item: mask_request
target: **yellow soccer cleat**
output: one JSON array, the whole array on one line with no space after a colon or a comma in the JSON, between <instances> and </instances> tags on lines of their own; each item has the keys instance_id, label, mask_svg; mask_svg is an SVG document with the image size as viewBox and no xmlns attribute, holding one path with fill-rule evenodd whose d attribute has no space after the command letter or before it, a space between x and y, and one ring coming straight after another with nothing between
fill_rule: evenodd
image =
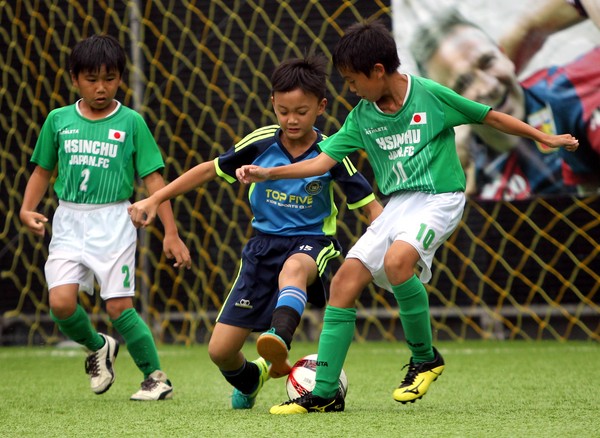
<instances>
[{"instance_id":1,"label":"yellow soccer cleat","mask_svg":"<svg viewBox=\"0 0 600 438\"><path fill-rule=\"evenodd\" d=\"M285 402L279 405L273 406L270 410L270 414L303 414L315 412L339 412L344 410L345 402L343 397L340 391L338 391L335 397L328 399L316 396L311 393L308 393L296 399Z\"/></svg>"},{"instance_id":2,"label":"yellow soccer cleat","mask_svg":"<svg viewBox=\"0 0 600 438\"><path fill-rule=\"evenodd\" d=\"M408 365L408 371L400 386L393 392L393 399L404 404L408 402L412 403L416 400L422 398L428 390L431 383L435 381L442 373L444 369L444 361L437 349L433 348L435 356L433 360L428 362L416 363L411 359Z\"/></svg>"}]
</instances>

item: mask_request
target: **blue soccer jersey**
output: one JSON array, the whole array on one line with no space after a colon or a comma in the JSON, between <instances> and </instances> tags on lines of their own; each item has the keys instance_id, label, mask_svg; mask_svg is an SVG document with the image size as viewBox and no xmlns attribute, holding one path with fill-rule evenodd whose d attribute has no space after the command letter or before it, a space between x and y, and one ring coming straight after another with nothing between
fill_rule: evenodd
<instances>
[{"instance_id":1,"label":"blue soccer jersey","mask_svg":"<svg viewBox=\"0 0 600 438\"><path fill-rule=\"evenodd\" d=\"M347 158L322 175L300 179L280 179L251 184L249 191L249 200L254 216L252 224L255 229L263 233L282 235L334 235L336 230L336 218L338 211L334 201L334 188L332 182L336 180L345 195L349 210L364 206L375 199L371 186ZM232 184L236 180L235 170L243 165L252 164L267 168L285 165L316 157L321 152L316 144L324 138L317 129L317 138L314 144L301 156L294 158L289 154L281 142L279 125L270 125L256 130L245 137L232 148L215 159L217 174Z\"/></svg>"},{"instance_id":2,"label":"blue soccer jersey","mask_svg":"<svg viewBox=\"0 0 600 438\"><path fill-rule=\"evenodd\" d=\"M566 184L575 184L590 181L597 181L600 173L600 95L600 70L598 66L600 62L600 47L596 47L565 66L544 69L534 74L522 83L525 92L527 121L531 125L549 134L572 133L579 141L579 148L573 153L562 148L557 151L569 167L564 168L564 176ZM538 145L541 149L546 146Z\"/></svg>"}]
</instances>

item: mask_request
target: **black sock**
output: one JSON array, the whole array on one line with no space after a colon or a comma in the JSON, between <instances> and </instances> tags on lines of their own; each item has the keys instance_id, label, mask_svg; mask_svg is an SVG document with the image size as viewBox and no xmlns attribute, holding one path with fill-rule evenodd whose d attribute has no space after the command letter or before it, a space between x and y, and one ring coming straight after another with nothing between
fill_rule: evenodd
<instances>
[{"instance_id":1,"label":"black sock","mask_svg":"<svg viewBox=\"0 0 600 438\"><path fill-rule=\"evenodd\" d=\"M283 339L289 350L291 347L293 336L301 320L301 316L294 308L287 306L280 306L274 310L272 318L271 327L275 329L275 333Z\"/></svg>"},{"instance_id":2,"label":"black sock","mask_svg":"<svg viewBox=\"0 0 600 438\"><path fill-rule=\"evenodd\" d=\"M259 378L259 368L255 363L246 361L240 369L232 371L227 371L221 370L222 374L229 383L244 394L251 394L256 389Z\"/></svg>"}]
</instances>

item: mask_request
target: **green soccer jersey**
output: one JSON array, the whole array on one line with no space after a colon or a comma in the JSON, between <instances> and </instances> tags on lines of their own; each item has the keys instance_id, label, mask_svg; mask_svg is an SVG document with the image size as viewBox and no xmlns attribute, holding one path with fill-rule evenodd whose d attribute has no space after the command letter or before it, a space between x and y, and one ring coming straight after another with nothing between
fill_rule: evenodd
<instances>
[{"instance_id":1,"label":"green soccer jersey","mask_svg":"<svg viewBox=\"0 0 600 438\"><path fill-rule=\"evenodd\" d=\"M80 204L105 204L129 199L133 193L136 172L142 178L164 167L164 163L159 148L143 118L137 112L120 104L114 112L105 118L98 120L87 119L80 114L77 103L51 111L41 130L31 161L45 169L52 170L58 165L58 174L54 185L54 189L59 199Z\"/></svg>"},{"instance_id":2,"label":"green soccer jersey","mask_svg":"<svg viewBox=\"0 0 600 438\"><path fill-rule=\"evenodd\" d=\"M387 114L380 111L375 104L363 99L350 113L340 130L319 144L323 152L338 161L359 149L364 149L368 155L378 186L385 196L398 191L418 191L432 194L465 190L465 175L460 163L456 149L453 127L463 124L481 123L489 111L490 107L467 99L431 80L408 75L409 83L406 99L401 109L394 114Z\"/></svg>"}]
</instances>

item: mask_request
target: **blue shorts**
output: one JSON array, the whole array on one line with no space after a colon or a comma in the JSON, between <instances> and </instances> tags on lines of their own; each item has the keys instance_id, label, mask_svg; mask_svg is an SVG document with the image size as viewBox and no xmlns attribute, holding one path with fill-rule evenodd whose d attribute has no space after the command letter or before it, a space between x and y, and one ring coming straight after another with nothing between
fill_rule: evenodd
<instances>
[{"instance_id":1,"label":"blue shorts","mask_svg":"<svg viewBox=\"0 0 600 438\"><path fill-rule=\"evenodd\" d=\"M329 260L336 258L341 254L341 247L336 239L328 236L279 236L260 234L255 234L248 242L242 252L240 270L232 288L223 305L217 318L217 322L258 331L268 330L271 325L272 314L277 302L279 289L278 278L284 263L292 255L296 253L304 253L312 257L319 268L319 277L308 288L308 302L317 307L323 307L327 300L327 290L323 280L327 273L327 264Z\"/></svg>"}]
</instances>

